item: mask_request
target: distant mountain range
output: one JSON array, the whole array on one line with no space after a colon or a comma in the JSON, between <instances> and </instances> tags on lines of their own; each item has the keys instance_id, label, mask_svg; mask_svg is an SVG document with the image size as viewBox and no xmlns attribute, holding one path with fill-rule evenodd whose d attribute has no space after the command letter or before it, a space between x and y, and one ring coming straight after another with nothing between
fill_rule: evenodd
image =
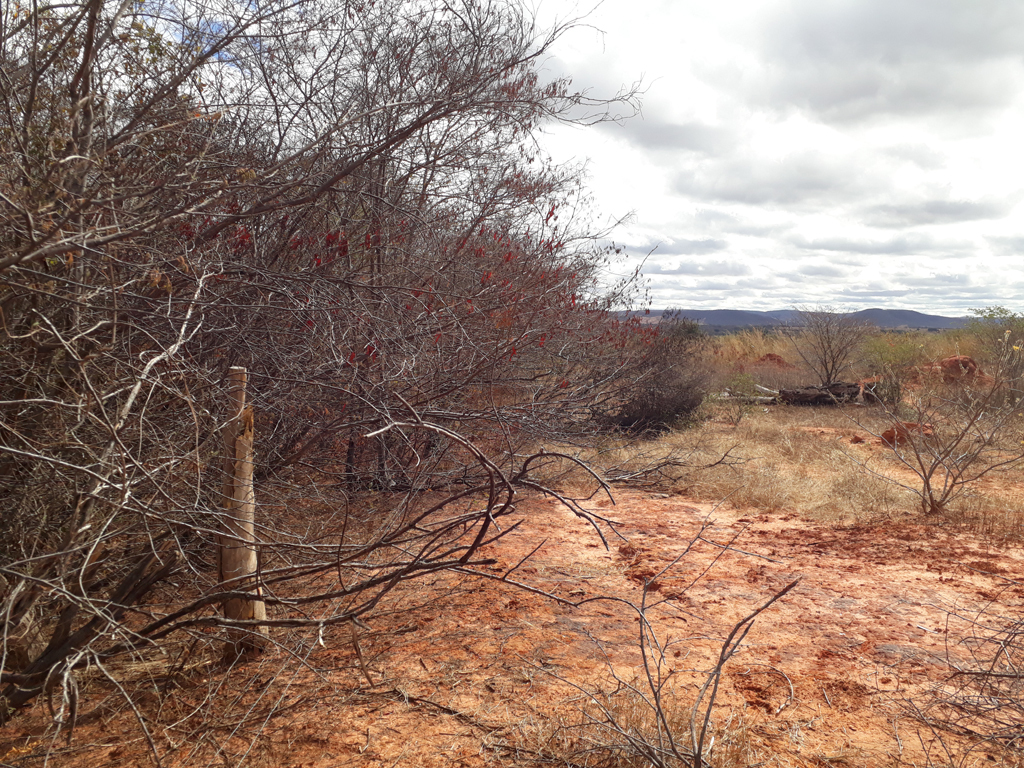
<instances>
[{"instance_id":1,"label":"distant mountain range","mask_svg":"<svg viewBox=\"0 0 1024 768\"><path fill-rule=\"evenodd\" d=\"M794 310L781 310L769 312L719 309L717 310L680 310L681 316L697 321L711 328L769 327L793 323L798 313ZM943 330L964 327L971 318L961 317L949 317L926 314L910 310L894 310L873 308L851 313L852 317L872 323L882 329L892 329L899 328ZM664 310L651 310L651 316L661 316Z\"/></svg>"}]
</instances>

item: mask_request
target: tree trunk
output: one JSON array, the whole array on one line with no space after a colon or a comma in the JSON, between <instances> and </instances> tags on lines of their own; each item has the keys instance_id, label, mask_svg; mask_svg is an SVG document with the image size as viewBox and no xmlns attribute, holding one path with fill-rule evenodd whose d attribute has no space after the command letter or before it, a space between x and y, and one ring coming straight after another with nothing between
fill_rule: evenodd
<instances>
[{"instance_id":1,"label":"tree trunk","mask_svg":"<svg viewBox=\"0 0 1024 768\"><path fill-rule=\"evenodd\" d=\"M253 482L253 411L245 406L247 369L233 366L229 371L229 388L228 397L230 418L224 429L224 476L223 499L225 511L221 525L218 558L221 586L224 591L253 593L253 597L232 597L223 603L224 618L239 621L261 621L267 618L261 590L257 583L258 561L255 546L255 500ZM236 656L259 651L266 645L268 634L267 627L233 628L229 631L230 643L226 653Z\"/></svg>"}]
</instances>

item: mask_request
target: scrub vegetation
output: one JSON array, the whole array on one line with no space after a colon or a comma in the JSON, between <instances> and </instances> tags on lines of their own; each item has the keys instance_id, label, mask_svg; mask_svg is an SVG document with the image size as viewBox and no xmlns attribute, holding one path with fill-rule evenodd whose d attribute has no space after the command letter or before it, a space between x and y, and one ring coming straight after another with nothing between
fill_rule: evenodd
<instances>
[{"instance_id":1,"label":"scrub vegetation","mask_svg":"<svg viewBox=\"0 0 1024 768\"><path fill-rule=\"evenodd\" d=\"M600 100L542 75L542 62L569 25L543 30L512 0L441 2L121 2L3 3L0 13L0 723L3 765L290 765L297 732L316 725L320 705L349 706L348 734L360 734L353 765L372 747L368 720L381 700L421 704L476 728L481 724L454 706L407 694L408 667L383 668L375 662L406 633L419 636L477 593L540 599L567 612L603 600L640 625L633 639L643 678L610 667L619 692L578 706L572 735L547 711L560 750L486 731L500 759L581 765L739 765L752 756L739 721L719 718L718 690L756 618L778 608L798 582L773 586L725 628L692 700L677 706L673 648L658 622L657 581L707 538L698 535L661 571L634 578L641 596L579 598L544 580L543 536L529 524L544 499L568 513L578 548L620 553L626 575L642 556L599 500L624 486L835 522L884 522L922 509L934 526L953 524L1010 540L1021 523L997 484L1021 459L1019 316L994 307L956 336L831 333L833 314L814 310L800 331L773 336L754 330L714 341L672 314L649 324L639 275L612 278L620 255L591 220L580 168L553 167L540 155L536 133L547 121L599 122L636 111L635 91ZM876 405L813 410L751 405L741 398L849 373L894 383ZM886 449L849 444L854 432L877 436L913 418ZM420 654L417 667L459 687L447 661ZM735 389L745 410L724 417L726 385ZM973 355L974 369L934 364ZM946 698L963 712L968 685ZM588 681L567 681L577 693L594 693ZM402 751L373 758L399 765Z\"/></svg>"}]
</instances>

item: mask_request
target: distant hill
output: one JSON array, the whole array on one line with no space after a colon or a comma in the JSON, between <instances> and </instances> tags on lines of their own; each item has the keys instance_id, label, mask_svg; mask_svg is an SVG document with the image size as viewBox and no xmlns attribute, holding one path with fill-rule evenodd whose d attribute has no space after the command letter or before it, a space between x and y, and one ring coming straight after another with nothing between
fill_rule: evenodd
<instances>
[{"instance_id":1,"label":"distant hill","mask_svg":"<svg viewBox=\"0 0 1024 768\"><path fill-rule=\"evenodd\" d=\"M905 326L911 328L947 329L964 327L971 319L964 317L955 318L926 314L910 310L867 309L854 313L855 317L869 321L882 328L896 328Z\"/></svg>"},{"instance_id":2,"label":"distant hill","mask_svg":"<svg viewBox=\"0 0 1024 768\"><path fill-rule=\"evenodd\" d=\"M798 312L791 309L767 312L747 310L716 309L718 310L681 310L681 316L697 321L710 328L732 329L748 327L759 327L768 328L793 322ZM962 327L969 322L969 318L932 315L910 310L872 308L852 313L853 317L867 321L883 329L901 328L942 330ZM653 318L662 315L664 310L652 310L650 314Z\"/></svg>"},{"instance_id":3,"label":"distant hill","mask_svg":"<svg viewBox=\"0 0 1024 768\"><path fill-rule=\"evenodd\" d=\"M772 312L720 309L718 310L681 310L680 315L709 326L716 326L732 328L751 327L770 327L784 324L790 321L795 313L791 310Z\"/></svg>"}]
</instances>

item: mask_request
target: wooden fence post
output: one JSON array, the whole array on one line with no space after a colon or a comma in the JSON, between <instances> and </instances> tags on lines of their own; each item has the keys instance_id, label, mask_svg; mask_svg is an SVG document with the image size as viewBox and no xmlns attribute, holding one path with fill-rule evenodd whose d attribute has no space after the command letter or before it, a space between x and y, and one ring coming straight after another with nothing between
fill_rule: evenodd
<instances>
[{"instance_id":1,"label":"wooden fence post","mask_svg":"<svg viewBox=\"0 0 1024 768\"><path fill-rule=\"evenodd\" d=\"M253 411L245 406L247 373L244 367L231 367L229 371L228 404L230 417L224 428L224 466L223 501L224 509L218 551L219 574L223 590L252 592L253 597L233 597L222 605L224 618L243 621L266 620L266 611L261 589L257 583L258 563L255 543L255 498L253 482ZM266 626L249 629L229 629L230 644L226 652L235 656L257 652L265 647L269 634Z\"/></svg>"}]
</instances>

